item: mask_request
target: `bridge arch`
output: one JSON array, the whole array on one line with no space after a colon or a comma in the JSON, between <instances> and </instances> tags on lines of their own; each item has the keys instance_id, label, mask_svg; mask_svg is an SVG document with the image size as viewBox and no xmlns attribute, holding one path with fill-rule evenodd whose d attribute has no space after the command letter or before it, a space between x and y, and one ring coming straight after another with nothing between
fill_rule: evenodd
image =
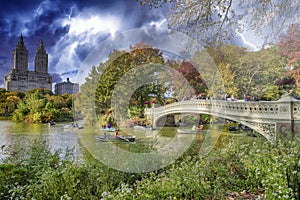
<instances>
[{"instance_id":1,"label":"bridge arch","mask_svg":"<svg viewBox=\"0 0 300 200\"><path fill-rule=\"evenodd\" d=\"M180 114L206 114L231 120L239 122L260 134L268 140L272 141L276 140L277 136L287 134L287 132L291 132L299 137L300 133L300 102L292 99L281 99L278 101L264 101L254 102L232 101L210 100L191 100L178 102L155 108L150 108L145 110L146 116L152 121L152 125L155 127L159 119L167 115Z\"/></svg>"},{"instance_id":2,"label":"bridge arch","mask_svg":"<svg viewBox=\"0 0 300 200\"><path fill-rule=\"evenodd\" d=\"M250 123L246 121L241 120L235 117L227 116L220 115L216 113L202 112L196 112L198 113L192 112L188 113L184 112L184 113L173 112L161 116L153 121L154 127L156 127L158 123L161 119L167 115L185 114L205 114L230 120L235 121L244 125L252 129L261 135L268 140L272 140L272 138L270 138L270 134L267 134L259 129L259 127L255 126L256 125Z\"/></svg>"}]
</instances>

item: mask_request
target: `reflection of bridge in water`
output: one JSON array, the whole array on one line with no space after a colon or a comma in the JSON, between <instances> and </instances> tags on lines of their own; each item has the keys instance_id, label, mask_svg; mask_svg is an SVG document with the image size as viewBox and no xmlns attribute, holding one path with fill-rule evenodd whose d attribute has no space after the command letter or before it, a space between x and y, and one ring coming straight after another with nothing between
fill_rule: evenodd
<instances>
[{"instance_id":1,"label":"reflection of bridge in water","mask_svg":"<svg viewBox=\"0 0 300 200\"><path fill-rule=\"evenodd\" d=\"M267 139L272 141L281 136L288 137L286 136L296 137L298 140L300 136L300 101L288 97L284 97L277 101L249 101L245 102L241 101L231 101L209 100L192 100L177 102L160 107L154 108L149 108L145 110L146 117L151 120L153 127L156 127L159 121L164 117L170 115L194 113L207 114L239 122L251 128L262 135Z\"/></svg>"}]
</instances>

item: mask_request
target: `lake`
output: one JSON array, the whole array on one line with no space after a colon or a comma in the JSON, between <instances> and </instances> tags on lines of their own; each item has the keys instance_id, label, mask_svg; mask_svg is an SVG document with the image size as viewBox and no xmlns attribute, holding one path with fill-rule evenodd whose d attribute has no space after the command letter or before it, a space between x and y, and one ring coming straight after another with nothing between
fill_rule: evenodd
<instances>
[{"instance_id":1,"label":"lake","mask_svg":"<svg viewBox=\"0 0 300 200\"><path fill-rule=\"evenodd\" d=\"M46 124L32 124L16 123L9 121L0 121L0 159L5 158L4 150L8 148L14 150L19 150L23 148L30 147L34 140L44 142L45 148L49 148L53 152L59 149L62 156L68 149L72 149L76 157L79 159L83 151L87 151L97 159L102 161L105 164L115 169L130 172L145 172L154 170L165 166L173 162L187 150L195 139L200 138L194 134L177 134L177 127L169 127L159 128L153 131L147 131L133 130L132 128L122 129L120 134L128 134L133 135L137 138L135 143L122 143L100 142L96 141L96 136L103 135L99 128L69 129L63 129L64 124L57 124L53 126ZM220 135L221 126L214 126L209 129L202 144L199 155L205 156L216 143ZM231 134L237 136L244 136L241 134Z\"/></svg>"},{"instance_id":2,"label":"lake","mask_svg":"<svg viewBox=\"0 0 300 200\"><path fill-rule=\"evenodd\" d=\"M47 124L32 124L16 123L9 121L5 121L1 120L0 123L0 146L2 147L0 151L0 159L5 158L3 150L8 148L11 149L20 149L28 147L32 144L34 140L43 141L45 142L45 146L49 146L49 147L53 152L56 150L61 150L61 154L64 154L67 149L74 149L74 151L80 153L80 146L78 142L78 135L76 132L69 130L64 130L62 125L54 126L50 126Z\"/></svg>"}]
</instances>

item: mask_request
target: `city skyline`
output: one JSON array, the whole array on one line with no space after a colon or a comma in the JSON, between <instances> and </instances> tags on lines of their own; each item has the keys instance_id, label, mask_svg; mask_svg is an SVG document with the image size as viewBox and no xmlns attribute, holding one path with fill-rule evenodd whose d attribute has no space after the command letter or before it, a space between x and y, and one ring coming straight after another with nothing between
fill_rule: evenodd
<instances>
[{"instance_id":1,"label":"city skyline","mask_svg":"<svg viewBox=\"0 0 300 200\"><path fill-rule=\"evenodd\" d=\"M150 10L146 8L142 8L137 1L117 1L119 0L105 1L89 0L84 2L80 1L43 1L31 0L29 1L10 1L6 3L1 2L3 10L0 15L0 44L3 48L0 52L0 86L3 87L3 80L5 75L11 68L11 56L21 34L23 35L25 45L29 48L29 70L33 70L34 58L34 50L38 45L41 38L44 42L45 48L49 55L49 72L53 78L53 82L60 82L68 77L74 80L81 62L88 54L93 49L95 45L121 31L135 28L155 26L166 20L162 13L162 9Z\"/></svg>"}]
</instances>

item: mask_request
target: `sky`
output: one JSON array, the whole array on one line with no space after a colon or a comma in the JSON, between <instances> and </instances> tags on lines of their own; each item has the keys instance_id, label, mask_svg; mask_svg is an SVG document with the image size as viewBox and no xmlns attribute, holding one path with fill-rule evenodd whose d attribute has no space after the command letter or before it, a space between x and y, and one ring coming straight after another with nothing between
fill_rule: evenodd
<instances>
[{"instance_id":1,"label":"sky","mask_svg":"<svg viewBox=\"0 0 300 200\"><path fill-rule=\"evenodd\" d=\"M29 52L29 70L33 70L34 62L34 55L40 40L42 39L49 58L49 73L52 75L53 83L64 81L68 78L73 82L77 82L77 78L83 63L91 52L102 43L109 41L109 39L119 36L122 33L132 34L132 30L155 27L164 29L167 28L166 15L167 13L166 8L154 9L150 9L146 7L141 7L138 1L134 0L75 0L71 1L63 0L47 0L43 1L33 0L11 0L9 1L0 1L1 10L0 15L0 87L3 87L4 77L12 67L12 54L21 34ZM242 35L236 39L235 43L252 48L253 51L257 48ZM142 38L135 38L135 42L143 39Z\"/></svg>"}]
</instances>

